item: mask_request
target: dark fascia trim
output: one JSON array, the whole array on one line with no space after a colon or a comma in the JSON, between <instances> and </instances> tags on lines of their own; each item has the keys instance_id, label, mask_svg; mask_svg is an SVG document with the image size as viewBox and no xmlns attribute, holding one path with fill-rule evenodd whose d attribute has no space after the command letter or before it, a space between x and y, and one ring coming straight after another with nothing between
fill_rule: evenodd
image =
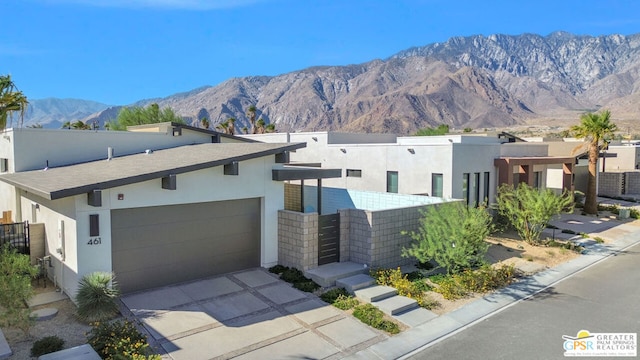
<instances>
[{"instance_id":1,"label":"dark fascia trim","mask_svg":"<svg viewBox=\"0 0 640 360\"><path fill-rule=\"evenodd\" d=\"M177 123L172 121L171 126L189 130L191 131L203 133L210 135L216 135L216 134L220 137L222 137L237 140L243 142L252 143L261 142L256 140L236 136L222 133L214 130L204 129L184 124Z\"/></svg>"},{"instance_id":2,"label":"dark fascia trim","mask_svg":"<svg viewBox=\"0 0 640 360\"><path fill-rule=\"evenodd\" d=\"M174 174L176 175L224 165L234 161L238 162L277 154L283 151L299 149L306 147L306 143L294 143L281 147L245 155L222 159L194 165L182 167L135 176L78 187L55 191L48 194L45 193L43 197L52 200L68 197L83 193L89 192L95 189L105 189L127 185L165 177ZM37 191L38 195L42 196L43 192ZM24 189L23 185L19 187Z\"/></svg>"},{"instance_id":3,"label":"dark fascia trim","mask_svg":"<svg viewBox=\"0 0 640 360\"><path fill-rule=\"evenodd\" d=\"M309 168L290 167L292 168L284 168L272 169L272 180L276 181L295 180L319 179L334 178L338 178L342 177L342 169L331 169Z\"/></svg>"}]
</instances>

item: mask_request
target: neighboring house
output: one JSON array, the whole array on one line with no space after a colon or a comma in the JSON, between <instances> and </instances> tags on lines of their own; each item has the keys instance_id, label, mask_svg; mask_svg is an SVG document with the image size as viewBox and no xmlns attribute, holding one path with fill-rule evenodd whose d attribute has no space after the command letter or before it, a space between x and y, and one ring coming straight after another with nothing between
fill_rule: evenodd
<instances>
[{"instance_id":1,"label":"neighboring house","mask_svg":"<svg viewBox=\"0 0 640 360\"><path fill-rule=\"evenodd\" d=\"M0 176L0 208L13 211L15 220L44 224L45 254L51 256L49 275L64 292L74 298L80 277L94 271L114 271L123 293L130 292L246 268L275 265L278 260L278 211L284 208L284 183L274 179L274 170L281 174L289 152L306 146L298 143L270 144L253 142L179 124L161 124L141 127L128 132L27 129L6 129L0 140L0 155L4 171Z\"/></svg>"},{"instance_id":2,"label":"neighboring house","mask_svg":"<svg viewBox=\"0 0 640 360\"><path fill-rule=\"evenodd\" d=\"M341 178L327 179L323 184L327 186L347 189L433 196L452 199L464 199L470 205L487 201L494 202L497 185L504 183L513 184L525 182L537 188L572 189L572 178L575 156L549 156L548 144L524 142L508 134L498 136L480 135L413 136L399 137L389 134L352 134L328 132L309 132L305 133L283 133L242 136L251 139L268 142L307 142L307 148L291 154L291 162L319 166L323 168L341 168L343 173Z\"/></svg>"},{"instance_id":3,"label":"neighboring house","mask_svg":"<svg viewBox=\"0 0 640 360\"><path fill-rule=\"evenodd\" d=\"M635 141L617 141L609 144L608 148L601 151L601 163L599 167L598 191L599 195L616 197L640 194L640 145Z\"/></svg>"}]
</instances>

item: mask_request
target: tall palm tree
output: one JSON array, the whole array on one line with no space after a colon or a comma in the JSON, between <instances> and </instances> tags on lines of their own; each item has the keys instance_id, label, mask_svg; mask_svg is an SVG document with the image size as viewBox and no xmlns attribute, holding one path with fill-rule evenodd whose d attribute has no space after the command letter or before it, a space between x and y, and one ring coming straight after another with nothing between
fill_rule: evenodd
<instances>
[{"instance_id":1,"label":"tall palm tree","mask_svg":"<svg viewBox=\"0 0 640 360\"><path fill-rule=\"evenodd\" d=\"M10 75L0 76L0 130L4 130L7 125L7 120L12 118L14 112L20 112L20 125L22 124L23 118L28 105L28 101L25 95L20 91L17 88L11 79Z\"/></svg>"},{"instance_id":2,"label":"tall palm tree","mask_svg":"<svg viewBox=\"0 0 640 360\"><path fill-rule=\"evenodd\" d=\"M230 135L235 135L235 126L234 124L236 120L235 118L228 118L226 122L227 124L227 133Z\"/></svg>"},{"instance_id":3,"label":"tall palm tree","mask_svg":"<svg viewBox=\"0 0 640 360\"><path fill-rule=\"evenodd\" d=\"M597 194L596 179L598 170L597 163L599 155L601 149L606 146L607 141L617 129L616 125L609 120L611 115L609 110L605 110L600 113L585 113L580 117L581 125L575 125L570 128L575 137L584 139L589 142L588 155L588 177L587 190L585 200L584 212L588 214L597 214Z\"/></svg>"},{"instance_id":4,"label":"tall palm tree","mask_svg":"<svg viewBox=\"0 0 640 360\"><path fill-rule=\"evenodd\" d=\"M251 126L250 130L250 134L255 134L257 133L256 124L256 115L257 109L254 105L250 105L247 111L247 113Z\"/></svg>"},{"instance_id":5,"label":"tall palm tree","mask_svg":"<svg viewBox=\"0 0 640 360\"><path fill-rule=\"evenodd\" d=\"M200 120L200 122L201 126L205 129L209 129L210 124L208 119L206 117L202 117Z\"/></svg>"}]
</instances>

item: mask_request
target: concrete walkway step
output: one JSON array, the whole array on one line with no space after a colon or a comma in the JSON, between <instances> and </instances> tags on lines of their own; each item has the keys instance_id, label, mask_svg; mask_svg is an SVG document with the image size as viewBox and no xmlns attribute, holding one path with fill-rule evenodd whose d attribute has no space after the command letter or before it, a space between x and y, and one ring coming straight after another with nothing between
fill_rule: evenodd
<instances>
[{"instance_id":1,"label":"concrete walkway step","mask_svg":"<svg viewBox=\"0 0 640 360\"><path fill-rule=\"evenodd\" d=\"M89 344L85 344L79 346L40 356L37 360L101 360L101 358Z\"/></svg>"},{"instance_id":2,"label":"concrete walkway step","mask_svg":"<svg viewBox=\"0 0 640 360\"><path fill-rule=\"evenodd\" d=\"M338 263L333 263L322 265L316 268L305 271L304 275L323 287L330 287L336 285L336 280L360 274L366 273L369 269L363 264L348 262L336 262Z\"/></svg>"},{"instance_id":3,"label":"concrete walkway step","mask_svg":"<svg viewBox=\"0 0 640 360\"><path fill-rule=\"evenodd\" d=\"M388 286L377 285L355 291L354 294L357 297L368 303L380 301L397 295L397 289Z\"/></svg>"},{"instance_id":4,"label":"concrete walkway step","mask_svg":"<svg viewBox=\"0 0 640 360\"><path fill-rule=\"evenodd\" d=\"M58 309L54 308L41 308L30 313L31 317L35 318L36 321L43 321L48 320L53 318L57 315L58 311Z\"/></svg>"},{"instance_id":5,"label":"concrete walkway step","mask_svg":"<svg viewBox=\"0 0 640 360\"><path fill-rule=\"evenodd\" d=\"M375 280L371 276L364 274L357 274L349 277L336 280L336 286L345 288L349 293L353 294L357 290L369 287L375 284Z\"/></svg>"},{"instance_id":6,"label":"concrete walkway step","mask_svg":"<svg viewBox=\"0 0 640 360\"><path fill-rule=\"evenodd\" d=\"M401 322L410 327L415 327L423 324L429 321L438 317L438 315L426 309L419 307L417 307L401 313L391 316L395 319Z\"/></svg>"},{"instance_id":7,"label":"concrete walkway step","mask_svg":"<svg viewBox=\"0 0 640 360\"><path fill-rule=\"evenodd\" d=\"M47 292L34 295L28 302L29 307L32 307L51 303L67 299L69 298L65 294L61 292L51 291L52 292Z\"/></svg>"},{"instance_id":8,"label":"concrete walkway step","mask_svg":"<svg viewBox=\"0 0 640 360\"><path fill-rule=\"evenodd\" d=\"M394 296L376 302L372 305L376 306L385 313L389 315L396 315L418 307L417 301L403 296Z\"/></svg>"},{"instance_id":9,"label":"concrete walkway step","mask_svg":"<svg viewBox=\"0 0 640 360\"><path fill-rule=\"evenodd\" d=\"M0 359L5 359L10 357L13 353L7 342L1 329L0 330Z\"/></svg>"}]
</instances>

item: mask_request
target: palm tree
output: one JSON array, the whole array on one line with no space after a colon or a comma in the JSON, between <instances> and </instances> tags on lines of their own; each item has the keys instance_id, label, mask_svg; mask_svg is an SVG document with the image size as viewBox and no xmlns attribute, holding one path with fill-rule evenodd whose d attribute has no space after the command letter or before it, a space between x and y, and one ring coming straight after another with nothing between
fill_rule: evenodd
<instances>
[{"instance_id":1,"label":"palm tree","mask_svg":"<svg viewBox=\"0 0 640 360\"><path fill-rule=\"evenodd\" d=\"M227 122L225 122L218 124L216 127L216 129L224 133L225 135L228 131L228 126Z\"/></svg>"},{"instance_id":2,"label":"palm tree","mask_svg":"<svg viewBox=\"0 0 640 360\"><path fill-rule=\"evenodd\" d=\"M62 124L61 129L71 129L72 125L72 122L70 121L66 121Z\"/></svg>"},{"instance_id":3,"label":"palm tree","mask_svg":"<svg viewBox=\"0 0 640 360\"><path fill-rule=\"evenodd\" d=\"M263 134L265 131L265 125L266 125L265 121L261 118L257 121L255 128L255 130L254 134Z\"/></svg>"},{"instance_id":4,"label":"palm tree","mask_svg":"<svg viewBox=\"0 0 640 360\"><path fill-rule=\"evenodd\" d=\"M20 125L22 124L24 113L27 109L28 101L25 95L20 91L17 88L11 79L10 75L0 76L0 130L4 130L6 127L8 118L12 120L12 116L14 112L20 112Z\"/></svg>"},{"instance_id":5,"label":"palm tree","mask_svg":"<svg viewBox=\"0 0 640 360\"><path fill-rule=\"evenodd\" d=\"M252 134L256 134L257 133L256 124L256 113L257 109L254 105L250 105L247 111L247 115L249 116L249 120L251 125L250 133Z\"/></svg>"},{"instance_id":6,"label":"palm tree","mask_svg":"<svg viewBox=\"0 0 640 360\"><path fill-rule=\"evenodd\" d=\"M596 178L598 170L597 165L600 150L606 146L608 140L617 129L616 125L610 121L610 110L605 110L600 113L585 113L580 118L581 122L580 125L575 125L571 127L571 131L576 138L583 138L589 142L588 155L588 177L587 190L585 200L584 212L588 214L597 214L597 195Z\"/></svg>"},{"instance_id":7,"label":"palm tree","mask_svg":"<svg viewBox=\"0 0 640 360\"><path fill-rule=\"evenodd\" d=\"M228 118L226 122L227 122L227 126L228 134L231 135L235 135L235 126L234 124L236 120L235 118Z\"/></svg>"},{"instance_id":8,"label":"palm tree","mask_svg":"<svg viewBox=\"0 0 640 360\"><path fill-rule=\"evenodd\" d=\"M200 120L200 122L201 126L205 129L209 129L210 124L208 119L206 117L202 117Z\"/></svg>"}]
</instances>

